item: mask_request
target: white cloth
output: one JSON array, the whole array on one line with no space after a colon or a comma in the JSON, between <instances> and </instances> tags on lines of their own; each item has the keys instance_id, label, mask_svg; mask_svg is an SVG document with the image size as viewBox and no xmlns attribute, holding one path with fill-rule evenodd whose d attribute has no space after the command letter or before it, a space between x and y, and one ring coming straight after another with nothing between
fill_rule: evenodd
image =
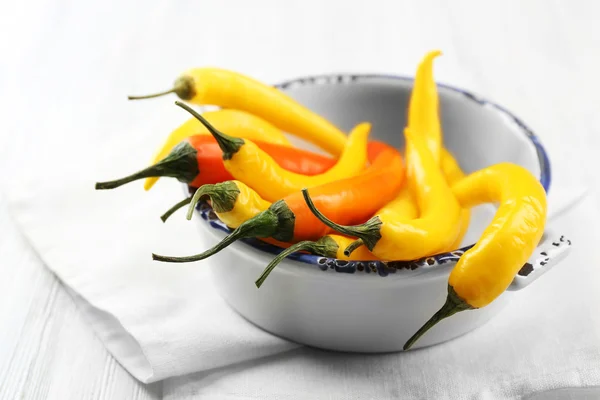
<instances>
[{"instance_id":1,"label":"white cloth","mask_svg":"<svg viewBox=\"0 0 600 400\"><path fill-rule=\"evenodd\" d=\"M565 263L518 295L508 309L483 328L449 343L414 352L381 356L333 355L313 350L302 350L249 364L244 362L292 350L298 346L264 332L231 311L212 287L206 261L192 264L165 264L151 261L150 253L186 254L206 248L197 240L196 225L184 219L181 211L164 224L157 217L183 195L180 184L167 180L150 193L144 193L139 182L110 191L94 191L94 180L120 176L126 170L121 162L134 147L135 140L122 140L89 146L98 151L72 154L68 163L45 171L46 179L22 179L13 183L7 192L10 209L20 227L44 262L68 287L100 338L120 363L138 379L145 382L233 365L232 372L213 371L235 381L233 387L250 391L262 390L264 383L253 375L278 376L276 389L268 395L275 399L283 393L305 399L306 392L299 389L311 380L321 380L325 386L311 385L311 399L333 390L342 390L394 394L409 388L408 394L426 393L440 395L457 382L455 373L481 386L455 387L451 393L490 388L492 375L501 374L506 382L496 382L502 391L518 390L517 383L528 389L562 383L576 383L600 377L593 369L600 361L600 316L592 314L590 306L599 303L595 257L581 250L598 239L596 231L585 234L573 228L585 223L590 218L600 218L592 206L568 213L570 223L561 219L555 227L573 239L576 249ZM557 188L550 198L551 214L560 213L583 192L572 187L567 196ZM387 376L375 387L364 377ZM207 392L214 398L222 388L218 385ZM341 368L352 372L337 380ZM526 369L538 373L524 375ZM552 372L547 378L540 371Z\"/></svg>"},{"instance_id":2,"label":"white cloth","mask_svg":"<svg viewBox=\"0 0 600 400\"><path fill-rule=\"evenodd\" d=\"M1 118L1 134L11 135L9 151L3 151L1 186L19 226L40 257L68 288L111 353L139 380L146 382L197 372L165 381L164 390L167 399L195 393L211 399L400 398L513 398L547 388L600 384L599 260L595 252L600 221L596 192L553 225L572 239L575 247L567 261L519 294L503 313L478 330L446 344L408 353L364 356L335 354L302 348L263 332L231 311L213 290L204 263L173 265L151 262L150 253L188 254L206 247L196 239L195 225L176 215L164 225L157 217L181 197L180 184L163 180L148 194L137 183L106 193L93 190L94 182L122 176L143 166L166 133L185 118L184 112L172 105L173 98L128 104L123 96L164 89L178 72L189 66L210 64L233 68L269 82L304 74L351 70L411 74L424 51L440 47L445 53L435 70L439 80L470 88L515 109L541 136L552 157L554 177L549 204L555 210L578 194L594 175L587 158L600 150L592 125L595 95L586 80L597 67L586 51L585 26L577 20L593 13L568 14L579 31L546 43L540 38L555 34L556 25L536 19L540 29L532 29L532 17L548 7L545 1L525 12L503 7L491 10L469 3L454 2L447 14L434 13L415 19L418 9L399 2L370 2L368 7L352 7L344 3L228 2L210 4L150 1L107 3L74 2L59 12L47 1L23 10L21 18L3 20L1 25L29 32L29 36L15 35L10 60L0 77L2 108L10 118ZM497 21L511 20L511 30L489 28ZM557 76L569 76L563 81L550 80Z\"/></svg>"}]
</instances>

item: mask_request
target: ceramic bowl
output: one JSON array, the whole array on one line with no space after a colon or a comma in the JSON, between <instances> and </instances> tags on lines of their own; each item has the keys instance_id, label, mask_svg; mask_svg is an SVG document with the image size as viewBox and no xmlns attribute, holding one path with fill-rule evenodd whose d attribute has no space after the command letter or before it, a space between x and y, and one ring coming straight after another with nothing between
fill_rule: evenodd
<instances>
[{"instance_id":1,"label":"ceramic bowl","mask_svg":"<svg viewBox=\"0 0 600 400\"><path fill-rule=\"evenodd\" d=\"M254 283L270 260L280 249L252 239L237 242L203 262L210 266L215 283L222 297L241 315L264 330L299 343L326 349L355 352L387 352L401 350L407 339L444 303L449 272L461 256L478 238L493 216L495 208L489 205L473 208L471 224L461 249L415 261L387 262L371 261L351 262L304 254L296 254L285 260L273 271L259 290ZM513 162L526 168L539 178L547 191L550 184L550 164L545 151L535 135L519 119L503 108L463 90L444 85L439 85L440 105L445 146L452 152L466 173L500 162ZM335 75L302 78L279 84L278 88L346 131L359 122L368 121L372 123L372 138L403 148L403 128L406 124L407 106L413 82L411 78L391 76L359 75ZM570 241L563 236L554 236L547 234L535 253L519 272L508 291L487 307L457 314L441 322L420 339L413 348L441 343L479 327L500 311L509 299L512 291L525 287L565 257L570 248ZM199 230L204 246L212 246L222 239L229 230L217 219L208 206L200 207ZM299 146L315 148L295 139Z\"/></svg>"}]
</instances>

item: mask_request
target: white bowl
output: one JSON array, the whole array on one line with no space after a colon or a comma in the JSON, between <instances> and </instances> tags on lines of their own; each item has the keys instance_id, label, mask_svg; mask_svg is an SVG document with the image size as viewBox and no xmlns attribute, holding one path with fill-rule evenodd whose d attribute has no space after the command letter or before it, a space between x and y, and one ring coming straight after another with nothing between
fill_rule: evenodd
<instances>
[{"instance_id":1,"label":"white bowl","mask_svg":"<svg viewBox=\"0 0 600 400\"><path fill-rule=\"evenodd\" d=\"M273 256L274 247L268 245L254 246L249 241L235 243L203 262L210 266L214 280L222 297L241 315L264 330L299 343L326 349L356 352L385 352L401 350L405 342L444 303L449 272L465 249L413 262L391 263L349 263L308 255L284 260L270 275L259 290L254 283ZM547 155L537 139L523 123L503 108L459 89L439 85L444 144L453 153L466 173L506 160L523 166L539 177L546 190L550 182L550 168ZM336 75L304 78L280 84L279 88L346 131L359 122L368 121L374 125L370 138L381 140L402 148L407 106L413 82L410 78L367 75ZM431 345L449 340L481 326L503 308L510 296L510 290L487 307L457 314L441 322L422 337L413 348ZM515 290L526 286L567 255L571 243L562 236L546 236L547 238L516 277L510 289ZM495 210L492 206L481 206L473 209L471 225L463 244L473 244L492 218ZM225 226L211 219L206 209L198 219L203 243L209 248L225 237Z\"/></svg>"}]
</instances>

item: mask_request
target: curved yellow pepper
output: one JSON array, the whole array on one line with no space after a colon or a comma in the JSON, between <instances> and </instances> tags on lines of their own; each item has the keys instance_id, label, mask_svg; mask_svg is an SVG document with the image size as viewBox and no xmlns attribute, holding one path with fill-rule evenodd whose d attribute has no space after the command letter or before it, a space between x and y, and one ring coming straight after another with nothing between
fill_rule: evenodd
<instances>
[{"instance_id":1,"label":"curved yellow pepper","mask_svg":"<svg viewBox=\"0 0 600 400\"><path fill-rule=\"evenodd\" d=\"M433 74L433 60L442 53L437 49L426 54L418 65L408 107L408 128L420 135L424 138L433 158L435 163L440 164L442 147L442 135L439 117L439 100L436 83ZM390 203L384 208L378 211L377 215L383 215L390 220L394 218L401 220L416 219L419 214L416 198L409 187L405 185L396 199ZM451 163L442 163L442 166L451 166ZM444 152L446 156L452 157L449 152Z\"/></svg>"},{"instance_id":2,"label":"curved yellow pepper","mask_svg":"<svg viewBox=\"0 0 600 400\"><path fill-rule=\"evenodd\" d=\"M460 206L421 136L406 127L405 134L407 145L408 182L417 199L420 215L417 219L398 220L394 212L388 217L383 207L385 217L376 215L364 224L351 227L339 225L330 220L317 210L308 195L307 191L303 190L307 204L313 213L326 225L343 234L360 238L345 250L347 255L363 244L377 257L387 260L411 260L434 254L451 245L457 237L459 228Z\"/></svg>"},{"instance_id":3,"label":"curved yellow pepper","mask_svg":"<svg viewBox=\"0 0 600 400\"><path fill-rule=\"evenodd\" d=\"M328 237L332 239L335 243L337 247L335 253L328 257L344 260L362 260L366 261L371 260L377 260L380 258L377 257L365 247L363 246L355 251L350 255L346 255L344 251L354 240L354 238L350 238L345 236L333 234L329 234Z\"/></svg>"},{"instance_id":4,"label":"curved yellow pepper","mask_svg":"<svg viewBox=\"0 0 600 400\"><path fill-rule=\"evenodd\" d=\"M455 241L458 234L457 228L460 215L460 206L425 143L419 135L407 128L405 132L407 143L408 183L416 198L420 215L417 219L398 221L380 219L382 223L380 233L383 240L378 241L370 250L379 257L386 259L410 260L433 254L446 248Z\"/></svg>"},{"instance_id":5,"label":"curved yellow pepper","mask_svg":"<svg viewBox=\"0 0 600 400\"><path fill-rule=\"evenodd\" d=\"M510 163L500 163L473 173L461 180L453 186L454 193L465 207L470 207L485 203L500 203L494 218L485 230L476 245L465 253L451 272L448 282L448 296L442 308L413 335L405 345L405 349L409 348L429 329L440 321L460 311L484 307L501 295L510 284L519 270L531 255L542 237L546 223L547 209L546 193L539 181L526 168Z\"/></svg>"},{"instance_id":6,"label":"curved yellow pepper","mask_svg":"<svg viewBox=\"0 0 600 400\"><path fill-rule=\"evenodd\" d=\"M544 232L547 210L546 193L539 181L526 168L510 163L501 163L476 172L463 179L453 186L453 191L461 203L467 208L486 203L498 202L500 205L490 225L486 228L477 244L463 255L450 276L449 283L459 297L474 308L486 306L502 293L512 281L515 275L531 255L538 244Z\"/></svg>"},{"instance_id":7,"label":"curved yellow pepper","mask_svg":"<svg viewBox=\"0 0 600 400\"><path fill-rule=\"evenodd\" d=\"M350 134L343 152L336 164L324 173L318 175L306 176L285 170L278 165L269 154L265 152L249 140L232 137L221 132L216 129L200 115L183 103L177 102L175 103L185 109L201 121L208 129L215 138L223 152L224 165L234 178L245 183L256 191L263 199L274 202L306 187L319 186L330 182L355 176L363 170L367 159L367 141L372 126L368 123L362 123L356 126Z\"/></svg>"},{"instance_id":8,"label":"curved yellow pepper","mask_svg":"<svg viewBox=\"0 0 600 400\"><path fill-rule=\"evenodd\" d=\"M434 161L439 164L442 145L442 136L439 112L439 100L436 83L433 76L433 62L436 57L442 54L438 49L427 53L417 68L415 76L414 84L410 99L408 117L408 128L417 133L424 136L428 147L432 154Z\"/></svg>"},{"instance_id":9,"label":"curved yellow pepper","mask_svg":"<svg viewBox=\"0 0 600 400\"><path fill-rule=\"evenodd\" d=\"M241 74L232 71L216 68L193 68L183 73L175 82L173 88L167 91L147 96L130 96L129 99L140 99L160 96L174 92L180 99L199 105L214 105L222 107L246 111L264 119L286 132L297 136L315 144L330 153L337 156L342 153L347 137L342 131L324 118L305 107L278 89Z\"/></svg>"},{"instance_id":10,"label":"curved yellow pepper","mask_svg":"<svg viewBox=\"0 0 600 400\"><path fill-rule=\"evenodd\" d=\"M236 228L242 223L268 208L271 204L263 199L254 191L240 181L231 180L215 184L206 184L197 189L193 197L189 197L177 203L161 216L161 220L164 222L175 212L181 208L189 205L186 219L190 220L197 204L202 198L208 197L212 208L218 218L230 228Z\"/></svg>"},{"instance_id":11,"label":"curved yellow pepper","mask_svg":"<svg viewBox=\"0 0 600 400\"><path fill-rule=\"evenodd\" d=\"M271 204L263 199L254 191L242 182L235 180L231 180L220 183L204 185L197 189L191 200L186 219L191 220L196 205L199 200L204 197L209 197L212 209L221 221L231 228L236 228L242 223L259 213L268 209Z\"/></svg>"},{"instance_id":12,"label":"curved yellow pepper","mask_svg":"<svg viewBox=\"0 0 600 400\"><path fill-rule=\"evenodd\" d=\"M439 96L433 74L433 62L436 57L442 54L440 50L434 50L425 55L418 67L415 76L414 86L411 94L408 117L408 127L424 137L435 161L439 163L444 173L447 182L451 185L465 176L455 159L442 145L442 135L439 111ZM416 199L408 193L409 188L405 187L399 197L385 209L385 213L396 212L399 218L413 219L417 217L416 203L411 206L410 201L416 201ZM470 211L467 207L461 211L460 226L460 231L455 241L443 251L449 251L457 249L460 245L469 226L470 220Z\"/></svg>"},{"instance_id":13,"label":"curved yellow pepper","mask_svg":"<svg viewBox=\"0 0 600 400\"><path fill-rule=\"evenodd\" d=\"M258 117L243 111L230 109L224 109L222 110L210 111L202 113L204 117L219 130L229 132L232 136L282 145L291 146L289 141L282 131L266 121ZM166 157L173 149L178 144L183 140L193 135L200 134L211 134L196 118L191 118L170 133L167 139L154 156L151 165L154 165ZM158 181L159 177L151 177L145 179L144 186L144 190L149 190Z\"/></svg>"},{"instance_id":14,"label":"curved yellow pepper","mask_svg":"<svg viewBox=\"0 0 600 400\"><path fill-rule=\"evenodd\" d=\"M419 212L414 194L408 185L403 185L400 192L397 197L385 206L376 212L376 215L378 215L385 220L409 220L418 218Z\"/></svg>"},{"instance_id":15,"label":"curved yellow pepper","mask_svg":"<svg viewBox=\"0 0 600 400\"><path fill-rule=\"evenodd\" d=\"M408 220L417 218L419 214L415 197L406 184L401 190L400 194L377 213L382 219L389 220L397 219L398 220ZM447 183L452 185L464 177L464 174L457 162L449 151L442 147L441 152L441 168ZM458 235L453 243L442 251L450 251L458 249L469 227L470 221L471 213L469 208L463 207L460 214L459 227L460 227Z\"/></svg>"},{"instance_id":16,"label":"curved yellow pepper","mask_svg":"<svg viewBox=\"0 0 600 400\"><path fill-rule=\"evenodd\" d=\"M451 186L461 180L465 175L457 162L450 152L446 148L441 148L441 167L448 183ZM469 227L471 215L470 209L467 205L463 205L460 199L457 198L462 207L460 215L459 226L459 232L454 242L447 248L442 251L452 251L458 249Z\"/></svg>"}]
</instances>

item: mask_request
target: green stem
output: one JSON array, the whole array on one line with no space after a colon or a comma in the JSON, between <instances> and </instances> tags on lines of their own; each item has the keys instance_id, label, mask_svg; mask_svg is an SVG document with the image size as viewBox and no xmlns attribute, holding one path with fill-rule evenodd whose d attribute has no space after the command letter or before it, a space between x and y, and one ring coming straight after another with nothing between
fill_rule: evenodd
<instances>
[{"instance_id":1,"label":"green stem","mask_svg":"<svg viewBox=\"0 0 600 400\"><path fill-rule=\"evenodd\" d=\"M274 257L272 261L267 266L260 276L255 282L256 285L259 289L266 279L276 266L286 257L293 253L301 251L306 251L314 254L318 254L327 257L335 257L339 248L336 242L328 236L324 236L317 241L303 241L290 246Z\"/></svg>"},{"instance_id":2,"label":"green stem","mask_svg":"<svg viewBox=\"0 0 600 400\"><path fill-rule=\"evenodd\" d=\"M161 256L153 253L152 258L157 261L177 263L184 263L198 261L205 259L219 252L231 244L239 239L253 237L270 237L275 233L278 227L278 221L277 216L273 214L269 209L258 214L254 217L248 220L243 223L214 247L200 254L184 257Z\"/></svg>"},{"instance_id":3,"label":"green stem","mask_svg":"<svg viewBox=\"0 0 600 400\"><path fill-rule=\"evenodd\" d=\"M128 100L132 100L147 99L159 97L172 93L174 93L183 100L189 100L193 98L196 94L195 86L193 78L188 76L182 76L177 79L174 84L173 88L158 93L140 96L128 96Z\"/></svg>"},{"instance_id":4,"label":"green stem","mask_svg":"<svg viewBox=\"0 0 600 400\"><path fill-rule=\"evenodd\" d=\"M193 181L199 173L199 169L196 156L198 152L187 142L182 142L175 147L164 159L153 165L126 177L111 181L95 183L95 189L100 190L113 189L137 180L150 177L173 177L184 183L189 183Z\"/></svg>"},{"instance_id":5,"label":"green stem","mask_svg":"<svg viewBox=\"0 0 600 400\"><path fill-rule=\"evenodd\" d=\"M344 255L347 257L349 257L353 251L354 251L358 248L364 245L364 241L361 239L357 239L349 245L348 245L344 251Z\"/></svg>"},{"instance_id":6,"label":"green stem","mask_svg":"<svg viewBox=\"0 0 600 400\"><path fill-rule=\"evenodd\" d=\"M147 99L159 97L172 93L175 93L176 89L175 88L171 88L171 89L161 92L153 94L138 96L128 96L128 100L134 100Z\"/></svg>"},{"instance_id":7,"label":"green stem","mask_svg":"<svg viewBox=\"0 0 600 400\"><path fill-rule=\"evenodd\" d=\"M411 348L418 339L430 329L442 320L462 311L475 308L471 306L458 296L452 287L448 284L448 294L444 304L403 346L403 350L407 350Z\"/></svg>"},{"instance_id":8,"label":"green stem","mask_svg":"<svg viewBox=\"0 0 600 400\"><path fill-rule=\"evenodd\" d=\"M197 204L203 196L207 195L210 191L210 190L214 188L215 184L205 184L197 189L192 198L186 216L187 220L191 220Z\"/></svg>"},{"instance_id":9,"label":"green stem","mask_svg":"<svg viewBox=\"0 0 600 400\"><path fill-rule=\"evenodd\" d=\"M289 255L295 252L304 251L311 251L315 242L311 241L302 241L291 246L284 250L276 256L273 259L267 266L260 276L255 282L256 288L260 288L269 275L278 264L285 258Z\"/></svg>"},{"instance_id":10,"label":"green stem","mask_svg":"<svg viewBox=\"0 0 600 400\"><path fill-rule=\"evenodd\" d=\"M188 197L179 202L166 211L160 218L161 219L163 223L174 213L181 208L185 206L190 203L192 197Z\"/></svg>"},{"instance_id":11,"label":"green stem","mask_svg":"<svg viewBox=\"0 0 600 400\"><path fill-rule=\"evenodd\" d=\"M234 154L238 152L245 143L243 139L234 137L226 134L218 130L201 115L197 112L182 102L176 101L175 104L189 112L191 114L203 124L216 140L223 153L223 160L230 160Z\"/></svg>"},{"instance_id":12,"label":"green stem","mask_svg":"<svg viewBox=\"0 0 600 400\"><path fill-rule=\"evenodd\" d=\"M211 200L211 205L214 211L218 213L230 212L234 207L240 192L240 190L234 182L230 181L226 181L216 184L206 184L197 189L193 197L187 213L187 220L191 219L196 205L202 197L209 196Z\"/></svg>"},{"instance_id":13,"label":"green stem","mask_svg":"<svg viewBox=\"0 0 600 400\"><path fill-rule=\"evenodd\" d=\"M351 226L340 225L330 220L317 209L309 195L307 188L301 190L302 191L306 204L310 210L319 220L332 229L345 235L357 237L363 240L365 245L369 250L373 250L373 249L381 237L380 230L382 224L380 219L377 215L363 224Z\"/></svg>"}]
</instances>

